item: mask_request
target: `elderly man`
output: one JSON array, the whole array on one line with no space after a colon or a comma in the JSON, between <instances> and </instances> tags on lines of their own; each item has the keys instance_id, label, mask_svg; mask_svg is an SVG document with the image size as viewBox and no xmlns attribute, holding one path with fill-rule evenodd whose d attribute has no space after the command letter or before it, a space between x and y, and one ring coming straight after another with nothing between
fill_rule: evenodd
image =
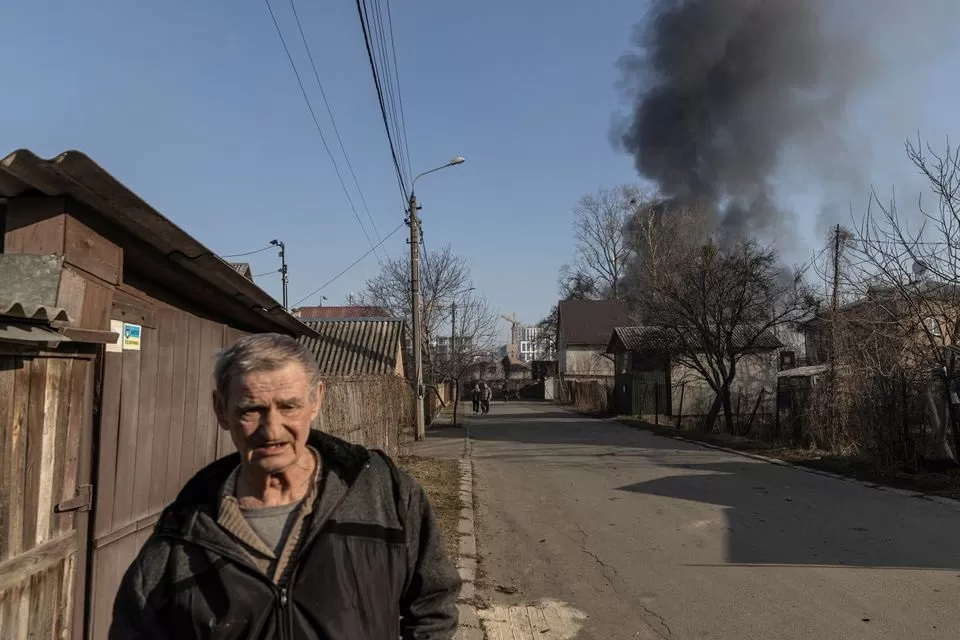
<instances>
[{"instance_id":1,"label":"elderly man","mask_svg":"<svg viewBox=\"0 0 960 640\"><path fill-rule=\"evenodd\" d=\"M115 603L110 639L141 638L188 640L197 638L375 640L439 640L452 638L456 629L459 576L444 548L431 506L422 488L384 455L310 429L323 401L324 388L314 359L295 339L275 334L246 336L220 355L215 367L214 409L221 428L228 430L239 453L215 461L195 475L163 513L157 527L125 575Z\"/></svg>"}]
</instances>

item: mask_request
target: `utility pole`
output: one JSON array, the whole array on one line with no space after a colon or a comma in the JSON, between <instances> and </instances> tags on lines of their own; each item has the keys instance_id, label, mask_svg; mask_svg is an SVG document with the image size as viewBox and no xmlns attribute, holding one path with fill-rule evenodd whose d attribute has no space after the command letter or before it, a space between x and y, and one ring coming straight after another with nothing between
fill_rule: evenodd
<instances>
[{"instance_id":1,"label":"utility pole","mask_svg":"<svg viewBox=\"0 0 960 640\"><path fill-rule=\"evenodd\" d=\"M423 440L425 436L425 416L423 379L422 346L420 295L420 222L418 216L418 207L416 197L412 191L409 200L410 254L411 264L411 301L413 344L415 371L415 390L416 440Z\"/></svg>"},{"instance_id":2,"label":"utility pole","mask_svg":"<svg viewBox=\"0 0 960 640\"><path fill-rule=\"evenodd\" d=\"M838 390L837 369L839 296L840 276L840 263L841 229L838 223L835 228L833 254L833 279L831 297L831 324L830 365L829 424L830 433L836 436L839 419L838 402L837 396Z\"/></svg>"},{"instance_id":3,"label":"utility pole","mask_svg":"<svg viewBox=\"0 0 960 640\"><path fill-rule=\"evenodd\" d=\"M421 177L448 167L462 164L466 161L462 156L458 156L446 164L423 172L414 177L411 183L409 201L409 218L407 222L410 227L411 275L411 306L416 388L415 414L416 418L416 440L421 440L425 438L425 418L422 351L422 343L420 296L420 266L419 245L421 238L420 222L418 216L419 208L414 194L416 181Z\"/></svg>"},{"instance_id":4,"label":"utility pole","mask_svg":"<svg viewBox=\"0 0 960 640\"><path fill-rule=\"evenodd\" d=\"M459 398L459 364L455 357L456 333L456 303L454 299L451 305L451 327L450 352L451 374L453 378L453 426L457 425Z\"/></svg>"},{"instance_id":5,"label":"utility pole","mask_svg":"<svg viewBox=\"0 0 960 640\"><path fill-rule=\"evenodd\" d=\"M285 243L274 239L270 244L279 247L279 255L281 262L281 267L280 271L282 278L282 307L286 310L288 307L288 268L285 259Z\"/></svg>"}]
</instances>

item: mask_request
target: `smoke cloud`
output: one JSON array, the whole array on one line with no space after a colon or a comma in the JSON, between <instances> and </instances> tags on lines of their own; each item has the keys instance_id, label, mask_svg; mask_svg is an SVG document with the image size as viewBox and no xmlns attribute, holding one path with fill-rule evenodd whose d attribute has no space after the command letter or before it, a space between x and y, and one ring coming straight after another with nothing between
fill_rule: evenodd
<instances>
[{"instance_id":1,"label":"smoke cloud","mask_svg":"<svg viewBox=\"0 0 960 640\"><path fill-rule=\"evenodd\" d=\"M850 32L855 20L846 23L846 29L832 28L831 22L841 16L828 16L827 0L653 0L647 19L635 29L633 50L618 61L621 77L634 102L629 115L615 133L618 144L633 156L639 174L657 185L664 197L680 204L698 204L716 212L718 226L736 235L773 232L786 217L777 200L775 173L791 145L815 150L832 173L845 170L835 156L843 152L842 136L837 135L854 92L874 75L876 61L864 39Z\"/></svg>"}]
</instances>

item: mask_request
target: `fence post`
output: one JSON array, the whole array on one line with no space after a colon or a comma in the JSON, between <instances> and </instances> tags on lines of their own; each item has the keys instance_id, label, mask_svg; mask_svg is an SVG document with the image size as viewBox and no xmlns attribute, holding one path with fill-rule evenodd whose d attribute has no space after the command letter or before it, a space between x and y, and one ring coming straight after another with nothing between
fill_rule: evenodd
<instances>
[{"instance_id":1,"label":"fence post","mask_svg":"<svg viewBox=\"0 0 960 640\"><path fill-rule=\"evenodd\" d=\"M677 416L677 429L678 431L682 429L682 422L683 410L684 396L686 381L681 382L681 392L680 399L679 408Z\"/></svg>"},{"instance_id":2,"label":"fence post","mask_svg":"<svg viewBox=\"0 0 960 640\"><path fill-rule=\"evenodd\" d=\"M659 412L660 414L659 400L660 382L654 382L654 390L655 398L654 396L655 418L655 425L659 427Z\"/></svg>"}]
</instances>

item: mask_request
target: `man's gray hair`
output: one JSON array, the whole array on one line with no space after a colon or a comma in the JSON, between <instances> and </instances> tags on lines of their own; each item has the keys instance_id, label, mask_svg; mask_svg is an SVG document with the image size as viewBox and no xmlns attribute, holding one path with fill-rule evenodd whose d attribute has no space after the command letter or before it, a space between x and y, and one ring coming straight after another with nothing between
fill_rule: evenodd
<instances>
[{"instance_id":1,"label":"man's gray hair","mask_svg":"<svg viewBox=\"0 0 960 640\"><path fill-rule=\"evenodd\" d=\"M321 380L321 375L314 356L301 344L295 339L285 335L274 333L264 333L245 336L218 354L214 369L214 377L216 388L220 395L226 399L232 380L240 376L253 372L274 371L280 369L293 362L300 365L311 381L311 396L315 393L317 386Z\"/></svg>"}]
</instances>

